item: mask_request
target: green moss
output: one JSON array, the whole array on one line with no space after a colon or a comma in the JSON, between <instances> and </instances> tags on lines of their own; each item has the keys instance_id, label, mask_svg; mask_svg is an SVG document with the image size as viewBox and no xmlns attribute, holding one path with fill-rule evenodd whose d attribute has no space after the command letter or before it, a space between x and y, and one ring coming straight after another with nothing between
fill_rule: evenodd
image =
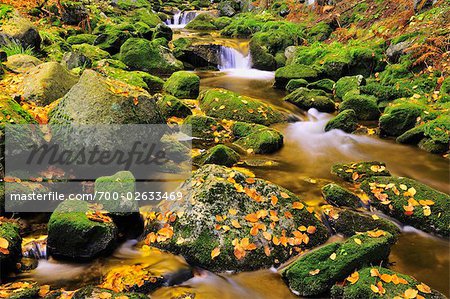
<instances>
[{"instance_id":1,"label":"green moss","mask_svg":"<svg viewBox=\"0 0 450 299\"><path fill-rule=\"evenodd\" d=\"M339 111L343 111L349 109L354 110L359 120L376 120L380 117L380 112L377 103L377 99L372 96L353 94L345 97L344 101L339 105Z\"/></svg>"},{"instance_id":2,"label":"green moss","mask_svg":"<svg viewBox=\"0 0 450 299\"><path fill-rule=\"evenodd\" d=\"M277 20L278 18L268 13L257 14L251 13L243 13L233 17L232 22L221 31L221 35L231 37L251 37L255 33L260 31L267 22Z\"/></svg>"},{"instance_id":3,"label":"green moss","mask_svg":"<svg viewBox=\"0 0 450 299\"><path fill-rule=\"evenodd\" d=\"M427 232L437 234L446 237L450 236L450 196L409 178L389 177L370 177L361 184L362 190L369 196L372 205L381 211L407 225L410 225ZM430 200L434 202L428 206L431 212L427 217L427 211L426 202L419 203L423 200ZM406 212L405 207L412 209L412 213ZM389 204L382 204L385 200L390 200ZM411 202L410 198L414 198L415 202Z\"/></svg>"},{"instance_id":4,"label":"green moss","mask_svg":"<svg viewBox=\"0 0 450 299\"><path fill-rule=\"evenodd\" d=\"M319 89L324 91L328 93L332 93L333 91L335 82L333 80L329 79L321 79L321 80L308 84L306 87L310 89Z\"/></svg>"},{"instance_id":5,"label":"green moss","mask_svg":"<svg viewBox=\"0 0 450 299\"><path fill-rule=\"evenodd\" d=\"M277 67L277 62L274 56L268 52L266 46L262 45L251 40L249 46L250 51L252 59L252 65L253 67L258 69L272 71L276 69Z\"/></svg>"},{"instance_id":6,"label":"green moss","mask_svg":"<svg viewBox=\"0 0 450 299\"><path fill-rule=\"evenodd\" d=\"M358 196L352 193L348 190L336 184L331 183L326 185L321 189L324 199L329 203L338 207L343 206L354 208L361 206L361 202Z\"/></svg>"},{"instance_id":7,"label":"green moss","mask_svg":"<svg viewBox=\"0 0 450 299\"><path fill-rule=\"evenodd\" d=\"M369 162L363 162L343 163L339 163L332 166L331 173L338 176L344 180L350 182L363 182L366 178L374 176L390 176L390 172L386 168L385 163L376 161L371 161Z\"/></svg>"},{"instance_id":8,"label":"green moss","mask_svg":"<svg viewBox=\"0 0 450 299\"><path fill-rule=\"evenodd\" d=\"M380 117L379 122L381 133L390 136L398 136L413 128L416 123L417 119L427 108L426 106L409 102L406 100L400 100L394 102L389 106L385 109L384 114Z\"/></svg>"},{"instance_id":9,"label":"green moss","mask_svg":"<svg viewBox=\"0 0 450 299\"><path fill-rule=\"evenodd\" d=\"M221 17L214 19L213 23L215 27L219 30L221 30L223 29L232 23L232 18L223 16L224 17Z\"/></svg>"},{"instance_id":10,"label":"green moss","mask_svg":"<svg viewBox=\"0 0 450 299\"><path fill-rule=\"evenodd\" d=\"M190 115L192 115L192 112L189 107L182 102L182 101L175 97L170 95L164 95L162 98L157 101L157 104L161 112L166 119L173 116L178 117L184 118Z\"/></svg>"},{"instance_id":11,"label":"green moss","mask_svg":"<svg viewBox=\"0 0 450 299\"><path fill-rule=\"evenodd\" d=\"M275 73L275 86L279 88L284 88L290 80L295 79L304 79L308 81L312 81L316 79L319 75L317 71L313 68L305 65L297 64L292 64L281 68L277 69Z\"/></svg>"},{"instance_id":12,"label":"green moss","mask_svg":"<svg viewBox=\"0 0 450 299\"><path fill-rule=\"evenodd\" d=\"M397 142L405 144L417 144L425 137L424 134L424 126L422 125L413 128L405 132L396 139Z\"/></svg>"},{"instance_id":13,"label":"green moss","mask_svg":"<svg viewBox=\"0 0 450 299\"><path fill-rule=\"evenodd\" d=\"M298 107L306 111L312 108L314 108L322 112L326 112L330 113L335 111L335 105L334 101L329 98L328 94L324 91L315 89L311 90L303 87L300 87L285 97L284 100L294 104Z\"/></svg>"},{"instance_id":14,"label":"green moss","mask_svg":"<svg viewBox=\"0 0 450 299\"><path fill-rule=\"evenodd\" d=\"M336 116L333 118L326 124L325 129L326 132L334 129L338 129L343 131L347 133L351 133L357 129L358 127L358 119L356 114L354 110L350 109L348 109L341 112Z\"/></svg>"},{"instance_id":15,"label":"green moss","mask_svg":"<svg viewBox=\"0 0 450 299\"><path fill-rule=\"evenodd\" d=\"M139 8L141 9L134 10L131 15L131 19L134 23L138 22L142 22L146 24L152 28L156 27L158 24L162 23L161 19L159 18L158 14L154 13L149 10L145 8Z\"/></svg>"},{"instance_id":16,"label":"green moss","mask_svg":"<svg viewBox=\"0 0 450 299\"><path fill-rule=\"evenodd\" d=\"M90 34L80 34L76 35L70 36L67 38L67 43L71 44L69 45L84 44L88 44L92 45L97 37L96 35Z\"/></svg>"},{"instance_id":17,"label":"green moss","mask_svg":"<svg viewBox=\"0 0 450 299\"><path fill-rule=\"evenodd\" d=\"M249 134L237 140L233 144L242 149L248 153L263 154L267 154L272 153L280 149L283 145L283 135L277 131L272 129L264 128L266 129L255 130Z\"/></svg>"},{"instance_id":18,"label":"green moss","mask_svg":"<svg viewBox=\"0 0 450 299\"><path fill-rule=\"evenodd\" d=\"M92 61L97 61L99 60L111 58L109 53L95 46L87 44L81 44L77 45L73 45L72 48L73 50L83 54L83 55L87 57Z\"/></svg>"},{"instance_id":19,"label":"green moss","mask_svg":"<svg viewBox=\"0 0 450 299\"><path fill-rule=\"evenodd\" d=\"M322 21L316 24L307 31L307 37L308 41L312 43L316 41L323 41L329 38L329 37L333 31L333 30L330 26L330 25Z\"/></svg>"},{"instance_id":20,"label":"green moss","mask_svg":"<svg viewBox=\"0 0 450 299\"><path fill-rule=\"evenodd\" d=\"M230 167L237 163L240 159L239 154L232 149L224 145L216 145L216 146L193 158L193 162L197 165L202 166L206 164L211 164L222 165Z\"/></svg>"},{"instance_id":21,"label":"green moss","mask_svg":"<svg viewBox=\"0 0 450 299\"><path fill-rule=\"evenodd\" d=\"M394 237L389 233L385 232L385 235L377 238L371 236L366 233L353 236L343 243L332 243L305 254L292 264L282 271L282 275L291 289L297 292L302 296L319 296L329 291L334 284L345 279L348 276L356 269L361 268L366 265L375 264L387 258L389 254L391 245L394 243ZM334 260L329 257L333 254L337 254ZM354 242L357 238L362 244Z\"/></svg>"},{"instance_id":22,"label":"green moss","mask_svg":"<svg viewBox=\"0 0 450 299\"><path fill-rule=\"evenodd\" d=\"M275 107L260 100L244 96L241 96L231 91L223 89L210 89L202 93L199 98L201 110L210 116L225 119L268 125L280 122L285 121L285 116Z\"/></svg>"},{"instance_id":23,"label":"green moss","mask_svg":"<svg viewBox=\"0 0 450 299\"><path fill-rule=\"evenodd\" d=\"M247 136L252 133L253 133L262 129L267 129L267 127L266 126L252 123L241 122L237 121L239 122L235 122L232 126L231 129L233 133L234 137L239 138Z\"/></svg>"},{"instance_id":24,"label":"green moss","mask_svg":"<svg viewBox=\"0 0 450 299\"><path fill-rule=\"evenodd\" d=\"M195 74L190 72L184 71L180 71L173 74L166 82L164 86L164 90L168 93L176 97L184 99L193 99L197 98L199 94L200 82L200 78Z\"/></svg>"},{"instance_id":25,"label":"green moss","mask_svg":"<svg viewBox=\"0 0 450 299\"><path fill-rule=\"evenodd\" d=\"M183 123L182 130L186 133L191 134L191 136L203 139L214 139L214 132L225 132L224 127L220 124L218 120L212 117L196 115L191 115L186 118Z\"/></svg>"},{"instance_id":26,"label":"green moss","mask_svg":"<svg viewBox=\"0 0 450 299\"><path fill-rule=\"evenodd\" d=\"M366 82L363 76L357 75L359 76L349 76L343 77L338 80L335 85L335 88L336 96L342 99L343 99L347 92L354 90L359 90L361 86L366 84Z\"/></svg>"},{"instance_id":27,"label":"green moss","mask_svg":"<svg viewBox=\"0 0 450 299\"><path fill-rule=\"evenodd\" d=\"M120 47L124 44L127 39L131 38L134 33L136 29L133 25L126 23L121 24L105 26L105 29L101 31L97 38L95 40L94 45L98 46L99 48L108 52L111 54L115 54L120 51Z\"/></svg>"},{"instance_id":28,"label":"green moss","mask_svg":"<svg viewBox=\"0 0 450 299\"><path fill-rule=\"evenodd\" d=\"M16 263L19 262L22 255L21 244L22 246L22 239L19 233L19 227L17 223L11 222L0 222L0 237L5 239L9 242L8 249L9 253L7 254L0 252L0 266L2 270L1 275L2 277L6 276L10 272L17 270Z\"/></svg>"},{"instance_id":29,"label":"green moss","mask_svg":"<svg viewBox=\"0 0 450 299\"><path fill-rule=\"evenodd\" d=\"M375 96L378 100L378 103L383 102L387 102L392 101L396 99L408 97L412 96L413 92L409 90L402 88L399 86L383 85L377 82L371 82L366 85L360 86L361 93Z\"/></svg>"},{"instance_id":30,"label":"green moss","mask_svg":"<svg viewBox=\"0 0 450 299\"><path fill-rule=\"evenodd\" d=\"M38 122L34 118L15 101L11 99L0 99L0 127L2 127L6 124L10 123L11 124L35 124Z\"/></svg>"},{"instance_id":31,"label":"green moss","mask_svg":"<svg viewBox=\"0 0 450 299\"><path fill-rule=\"evenodd\" d=\"M297 89L301 87L307 87L308 83L309 82L304 79L293 79L289 81L285 88L287 92L291 93Z\"/></svg>"},{"instance_id":32,"label":"green moss","mask_svg":"<svg viewBox=\"0 0 450 299\"><path fill-rule=\"evenodd\" d=\"M199 30L216 30L217 28L215 25L215 18L210 15L210 14L206 13L202 13L195 17L195 19L188 23L186 27L186 29Z\"/></svg>"}]
</instances>

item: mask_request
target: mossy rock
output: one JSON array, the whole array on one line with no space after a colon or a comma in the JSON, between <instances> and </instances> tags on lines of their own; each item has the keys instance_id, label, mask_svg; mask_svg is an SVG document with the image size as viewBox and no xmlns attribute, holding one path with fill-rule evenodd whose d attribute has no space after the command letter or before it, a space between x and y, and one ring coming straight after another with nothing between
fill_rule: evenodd
<instances>
[{"instance_id":1,"label":"mossy rock","mask_svg":"<svg viewBox=\"0 0 450 299\"><path fill-rule=\"evenodd\" d=\"M213 17L208 13L203 13L198 15L192 20L192 21L187 24L185 28L187 29L196 30L216 30L217 28L215 25L215 18Z\"/></svg>"},{"instance_id":2,"label":"mossy rock","mask_svg":"<svg viewBox=\"0 0 450 299\"><path fill-rule=\"evenodd\" d=\"M321 189L322 195L327 202L335 206L339 207L344 206L352 208L357 208L361 206L361 201L359 197L351 192L345 188L333 183L331 183L326 185Z\"/></svg>"},{"instance_id":3,"label":"mossy rock","mask_svg":"<svg viewBox=\"0 0 450 299\"><path fill-rule=\"evenodd\" d=\"M124 70L127 70L127 66L122 62L120 60L112 59L101 59L103 60L96 61L93 65L94 68L113 67L112 68Z\"/></svg>"},{"instance_id":4,"label":"mossy rock","mask_svg":"<svg viewBox=\"0 0 450 299\"><path fill-rule=\"evenodd\" d=\"M197 98L199 94L200 84L200 77L193 73L185 71L180 71L172 74L166 82L164 86L164 90L168 93L176 97L183 99L193 99Z\"/></svg>"},{"instance_id":5,"label":"mossy rock","mask_svg":"<svg viewBox=\"0 0 450 299\"><path fill-rule=\"evenodd\" d=\"M158 77L145 72L139 71L127 71L120 69L115 68L106 66L106 67L101 68L101 72L106 74L108 76L117 80L122 81L130 85L142 88L153 94L162 91L163 86L164 84L164 80Z\"/></svg>"},{"instance_id":6,"label":"mossy rock","mask_svg":"<svg viewBox=\"0 0 450 299\"><path fill-rule=\"evenodd\" d=\"M336 299L357 299L362 298L373 299L380 298L380 294L373 291L371 286L377 286L381 285L384 291L382 296L388 298L404 298L407 290L413 290L418 298L419 294L422 298L433 299L443 299L447 297L438 292L419 282L413 277L390 270L382 267L377 266L375 267L367 267L358 271L359 275L359 279L354 283L347 283L343 285L335 285L331 290L331 298ZM391 281L387 282L381 279L382 276L391 278ZM401 283L395 283L392 279L398 280L401 279L405 281Z\"/></svg>"},{"instance_id":7,"label":"mossy rock","mask_svg":"<svg viewBox=\"0 0 450 299\"><path fill-rule=\"evenodd\" d=\"M361 86L365 85L366 81L363 76L359 75L355 76L349 76L343 77L338 80L335 85L335 88L336 96L342 99L343 99L345 94L350 91L353 90L359 90Z\"/></svg>"},{"instance_id":8,"label":"mossy rock","mask_svg":"<svg viewBox=\"0 0 450 299\"><path fill-rule=\"evenodd\" d=\"M427 232L449 238L450 234L450 196L409 178L393 177L379 177L375 176L369 178L362 183L361 188L369 197L372 205L386 214L396 219L402 223L409 225Z\"/></svg>"},{"instance_id":9,"label":"mossy rock","mask_svg":"<svg viewBox=\"0 0 450 299\"><path fill-rule=\"evenodd\" d=\"M103 50L96 46L84 43L85 44L81 44L73 45L72 47L73 51L78 52L89 58L92 62L100 60L105 59L111 58L109 53Z\"/></svg>"},{"instance_id":10,"label":"mossy rock","mask_svg":"<svg viewBox=\"0 0 450 299\"><path fill-rule=\"evenodd\" d=\"M335 233L343 234L345 237L349 237L358 233L376 230L383 230L389 232L396 238L400 235L401 231L397 225L390 221L373 214L367 214L363 212L347 209L336 208L327 206L324 211L324 213L329 225Z\"/></svg>"},{"instance_id":11,"label":"mossy rock","mask_svg":"<svg viewBox=\"0 0 450 299\"><path fill-rule=\"evenodd\" d=\"M7 11L4 16L0 16L0 22L2 29L0 33L0 46L5 46L14 43L22 46L24 49L29 48L39 51L41 44L41 38L38 31L31 21L25 17L20 14L18 10L16 10L10 6L2 6L8 8L2 11Z\"/></svg>"},{"instance_id":12,"label":"mossy rock","mask_svg":"<svg viewBox=\"0 0 450 299\"><path fill-rule=\"evenodd\" d=\"M110 254L115 247L117 236L117 228L113 222L97 222L90 220L86 214L90 209L87 202L81 201L65 201L59 205L57 209L52 214L48 224L48 232L47 249L50 255L59 258L77 261L87 261L103 255Z\"/></svg>"},{"instance_id":13,"label":"mossy rock","mask_svg":"<svg viewBox=\"0 0 450 299\"><path fill-rule=\"evenodd\" d=\"M69 43L71 45L84 44L88 44L92 45L97 37L96 35L90 34L80 34L76 35L70 36L67 38L67 43Z\"/></svg>"},{"instance_id":14,"label":"mossy rock","mask_svg":"<svg viewBox=\"0 0 450 299\"><path fill-rule=\"evenodd\" d=\"M418 117L426 110L426 106L418 104L412 103L407 102L405 99L401 101L397 101L393 103L385 109L384 114L380 117L379 122L380 129L382 134L389 136L399 136L411 129L415 126Z\"/></svg>"},{"instance_id":15,"label":"mossy rock","mask_svg":"<svg viewBox=\"0 0 450 299\"><path fill-rule=\"evenodd\" d=\"M318 78L319 74L315 69L311 67L306 65L296 64L293 64L277 69L275 73L275 86L278 88L284 88L290 80L295 79L304 79L310 82Z\"/></svg>"},{"instance_id":16,"label":"mossy rock","mask_svg":"<svg viewBox=\"0 0 450 299\"><path fill-rule=\"evenodd\" d=\"M120 299L124 298L133 299L148 299L147 295L141 293L127 292L120 292L118 293L108 289L97 287L91 286L87 286L75 291L72 297L74 299L97 298L103 298Z\"/></svg>"},{"instance_id":17,"label":"mossy rock","mask_svg":"<svg viewBox=\"0 0 450 299\"><path fill-rule=\"evenodd\" d=\"M152 246L160 247L175 254L182 254L191 265L197 265L210 270L221 272L228 270L237 271L246 271L270 267L271 265L282 263L296 254L294 248L310 248L324 243L328 236L328 232L326 228L296 195L281 187L261 179L250 177L241 172L221 166L213 165L206 165L195 172L191 178L184 182L179 191L183 193L185 200L172 202L162 212L171 211L175 213L181 210L185 211L172 224L174 235L168 240L161 242L153 242ZM267 198L277 197L279 201L273 206L270 200L256 200L260 197ZM275 244L263 236L263 230L275 237ZM162 223L152 223L150 232L157 232ZM265 211L273 213L263 217L256 216L257 211ZM220 248L220 254L212 258L210 253L216 248ZM261 228L255 233L250 234L250 230L259 223ZM310 227L308 231L301 232L297 230L299 226ZM241 188L245 191L248 187L249 192L240 192ZM246 252L242 255L241 244ZM275 220L276 225L270 225ZM260 216L266 212L259 212ZM294 209L293 202L297 203Z\"/></svg>"},{"instance_id":18,"label":"mossy rock","mask_svg":"<svg viewBox=\"0 0 450 299\"><path fill-rule=\"evenodd\" d=\"M401 135L396 138L397 143L408 144L418 144L421 140L425 138L424 126L420 124L420 126L415 127L405 132Z\"/></svg>"},{"instance_id":19,"label":"mossy rock","mask_svg":"<svg viewBox=\"0 0 450 299\"><path fill-rule=\"evenodd\" d=\"M276 70L278 64L274 56L268 51L267 47L260 43L253 41L255 40L251 38L249 46L251 58L252 67L258 69L263 70L272 71Z\"/></svg>"},{"instance_id":20,"label":"mossy rock","mask_svg":"<svg viewBox=\"0 0 450 299\"><path fill-rule=\"evenodd\" d=\"M390 176L390 172L386 168L386 164L382 162L374 161L369 161L367 162L339 163L332 166L331 173L337 176L346 181L351 182L363 182L366 178L374 176Z\"/></svg>"},{"instance_id":21,"label":"mossy rock","mask_svg":"<svg viewBox=\"0 0 450 299\"><path fill-rule=\"evenodd\" d=\"M307 31L308 38L308 41L312 42L319 41L323 41L329 38L333 30L329 24L323 21L316 24Z\"/></svg>"},{"instance_id":22,"label":"mossy rock","mask_svg":"<svg viewBox=\"0 0 450 299\"><path fill-rule=\"evenodd\" d=\"M214 25L216 26L217 30L221 30L223 29L232 23L232 18L228 17L219 17L214 20Z\"/></svg>"},{"instance_id":23,"label":"mossy rock","mask_svg":"<svg viewBox=\"0 0 450 299\"><path fill-rule=\"evenodd\" d=\"M27 111L23 109L21 105L12 99L8 98L0 98L0 126L2 127L6 124L37 124L37 122Z\"/></svg>"},{"instance_id":24,"label":"mossy rock","mask_svg":"<svg viewBox=\"0 0 450 299\"><path fill-rule=\"evenodd\" d=\"M311 83L306 86L309 89L317 89L322 90L328 93L332 93L335 83L333 80L329 79L322 79L318 81L316 81Z\"/></svg>"},{"instance_id":25,"label":"mossy rock","mask_svg":"<svg viewBox=\"0 0 450 299\"><path fill-rule=\"evenodd\" d=\"M223 89L209 89L199 95L200 107L208 116L226 119L266 125L282 122L286 120L286 116L275 107L260 100L245 96L241 96L231 91Z\"/></svg>"},{"instance_id":26,"label":"mossy rock","mask_svg":"<svg viewBox=\"0 0 450 299\"><path fill-rule=\"evenodd\" d=\"M308 87L306 86L310 83L304 79L293 79L289 81L285 88L288 93L291 93L297 89L301 87Z\"/></svg>"},{"instance_id":27,"label":"mossy rock","mask_svg":"<svg viewBox=\"0 0 450 299\"><path fill-rule=\"evenodd\" d=\"M126 41L128 39L132 37L132 33L136 30L134 26L130 24L125 23L123 24L107 26L102 30L95 40L93 44L101 49L106 51L113 55L119 53L121 47Z\"/></svg>"},{"instance_id":28,"label":"mossy rock","mask_svg":"<svg viewBox=\"0 0 450 299\"><path fill-rule=\"evenodd\" d=\"M424 138L418 143L418 147L421 149L434 154L442 154L448 151L449 147L449 145L447 144L441 143L434 140L430 138Z\"/></svg>"},{"instance_id":29,"label":"mossy rock","mask_svg":"<svg viewBox=\"0 0 450 299\"><path fill-rule=\"evenodd\" d=\"M8 247L4 248L9 252L0 252L0 259L1 277L5 277L9 273L17 270L16 264L19 262L22 256L22 239L19 233L19 226L16 222L1 220L0 223L0 238L6 239L8 242Z\"/></svg>"},{"instance_id":30,"label":"mossy rock","mask_svg":"<svg viewBox=\"0 0 450 299\"><path fill-rule=\"evenodd\" d=\"M232 144L236 146L244 152L251 154L269 154L278 151L282 147L284 142L284 138L282 134L277 131L261 125L253 124L249 124L241 122L238 122L232 125L233 136L240 138Z\"/></svg>"},{"instance_id":31,"label":"mossy rock","mask_svg":"<svg viewBox=\"0 0 450 299\"><path fill-rule=\"evenodd\" d=\"M354 110L358 119L361 120L371 121L376 120L380 117L380 111L377 105L377 100L375 97L371 96L354 94L350 95L347 94L343 102L339 106L339 111L343 111L349 109Z\"/></svg>"},{"instance_id":32,"label":"mossy rock","mask_svg":"<svg viewBox=\"0 0 450 299\"><path fill-rule=\"evenodd\" d=\"M282 275L290 289L302 296L317 296L322 295L328 292L334 284L343 280L357 269L386 260L390 252L390 249L394 242L394 238L389 232L380 231L381 235L378 237L373 236L370 232L361 234L355 235L342 243L338 242L332 243L307 253L303 255L293 263L286 268L282 270Z\"/></svg>"},{"instance_id":33,"label":"mossy rock","mask_svg":"<svg viewBox=\"0 0 450 299\"><path fill-rule=\"evenodd\" d=\"M230 167L237 163L241 159L238 153L232 149L224 145L216 145L198 156L193 158L193 163L197 165L202 166L206 164L213 164L226 166Z\"/></svg>"},{"instance_id":34,"label":"mossy rock","mask_svg":"<svg viewBox=\"0 0 450 299\"><path fill-rule=\"evenodd\" d=\"M22 299L39 298L40 287L37 282L25 281L14 281L14 282L2 284L2 297L10 299Z\"/></svg>"},{"instance_id":35,"label":"mossy rock","mask_svg":"<svg viewBox=\"0 0 450 299\"><path fill-rule=\"evenodd\" d=\"M321 112L325 112L330 113L335 111L335 103L328 95L325 91L316 89L311 90L307 88L301 87L295 90L284 98L284 100L289 102L306 111L313 108Z\"/></svg>"},{"instance_id":36,"label":"mossy rock","mask_svg":"<svg viewBox=\"0 0 450 299\"><path fill-rule=\"evenodd\" d=\"M120 53L120 60L132 69L144 71L154 74L170 74L184 68L182 62L177 60L169 50L159 44L157 39L151 42L145 39L139 38L130 38L121 46Z\"/></svg>"},{"instance_id":37,"label":"mossy rock","mask_svg":"<svg viewBox=\"0 0 450 299\"><path fill-rule=\"evenodd\" d=\"M190 108L180 100L177 98L171 95L165 95L157 101L157 104L159 108L165 119L169 118L173 116L181 118L184 118L190 115L192 115L192 112Z\"/></svg>"},{"instance_id":38,"label":"mossy rock","mask_svg":"<svg viewBox=\"0 0 450 299\"><path fill-rule=\"evenodd\" d=\"M225 132L225 128L220 124L219 120L212 117L197 115L190 115L184 120L182 128L181 128L184 133L191 134L192 137L209 140L215 138L215 132Z\"/></svg>"},{"instance_id":39,"label":"mossy rock","mask_svg":"<svg viewBox=\"0 0 450 299\"><path fill-rule=\"evenodd\" d=\"M43 63L43 61L33 56L25 54L17 54L9 56L8 56L7 60L4 64L5 67L12 71L20 73L24 73L26 72L31 68Z\"/></svg>"},{"instance_id":40,"label":"mossy rock","mask_svg":"<svg viewBox=\"0 0 450 299\"><path fill-rule=\"evenodd\" d=\"M384 102L389 102L400 98L411 97L413 94L413 92L400 86L390 85L383 85L377 82L368 82L366 85L360 86L361 93L375 96L378 100L379 103Z\"/></svg>"},{"instance_id":41,"label":"mossy rock","mask_svg":"<svg viewBox=\"0 0 450 299\"><path fill-rule=\"evenodd\" d=\"M327 132L334 129L338 129L343 131L347 133L351 133L355 131L358 127L358 119L356 114L354 110L352 109L348 109L341 112L327 123L325 127L325 131Z\"/></svg>"},{"instance_id":42,"label":"mossy rock","mask_svg":"<svg viewBox=\"0 0 450 299\"><path fill-rule=\"evenodd\" d=\"M162 22L158 15L150 10L145 8L139 8L141 9L134 10L131 12L130 17L134 24L138 22L142 22L146 24L151 28L155 28L157 25L162 23Z\"/></svg>"}]
</instances>

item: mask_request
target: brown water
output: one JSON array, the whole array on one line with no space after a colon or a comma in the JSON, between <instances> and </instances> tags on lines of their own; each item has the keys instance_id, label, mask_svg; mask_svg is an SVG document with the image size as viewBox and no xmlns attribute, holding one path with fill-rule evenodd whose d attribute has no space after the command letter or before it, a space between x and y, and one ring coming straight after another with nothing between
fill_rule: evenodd
<instances>
[{"instance_id":1,"label":"brown water","mask_svg":"<svg viewBox=\"0 0 450 299\"><path fill-rule=\"evenodd\" d=\"M350 135L339 131L323 132L323 128L331 115L312 111L306 113L291 105L282 101L285 92L272 88L273 73L242 69L222 72L200 72L202 88L221 87L249 96L259 98L278 106L297 116L300 121L276 126L285 136L285 144L282 150L272 155L258 156L259 159L277 162L271 167L252 167L256 175L281 185L293 191L309 203L317 206L323 203L320 193L320 186L337 179L330 174L330 168L334 163L361 160L380 160L386 162L388 167L394 175L407 176L418 180L445 192L449 193L449 166L448 161L438 156L429 154L414 147L399 145L392 141L380 139L376 137ZM299 298L292 294L276 272L271 270L219 275L203 270L193 278L176 287L164 287L154 292L151 297L156 299L171 298L174 294L195 293L197 298L253 298L257 299L288 298ZM450 245L448 241L436 238L413 229L407 228L393 248L390 259L393 264L393 269L413 276L445 294L449 294ZM43 283L48 283L64 286L70 285L74 288L90 283L96 283L107 270L120 265L142 262L153 263L157 269L173 270L186 267L185 262L178 257L165 253L148 255L132 247L129 241L119 249L112 257L87 264L68 264L52 261L41 261L38 268L25 276ZM228 44L234 44L244 48L241 41L232 41Z\"/></svg>"}]
</instances>

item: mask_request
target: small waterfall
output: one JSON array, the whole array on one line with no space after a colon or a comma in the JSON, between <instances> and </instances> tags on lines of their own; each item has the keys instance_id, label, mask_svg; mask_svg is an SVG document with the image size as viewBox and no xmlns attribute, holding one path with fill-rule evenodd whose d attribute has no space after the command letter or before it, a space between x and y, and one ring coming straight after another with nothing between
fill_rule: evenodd
<instances>
[{"instance_id":1,"label":"small waterfall","mask_svg":"<svg viewBox=\"0 0 450 299\"><path fill-rule=\"evenodd\" d=\"M197 11L187 11L183 12L179 11L173 15L173 17L165 22L169 27L174 28L183 28L199 14Z\"/></svg>"},{"instance_id":2,"label":"small waterfall","mask_svg":"<svg viewBox=\"0 0 450 299\"><path fill-rule=\"evenodd\" d=\"M225 46L221 46L220 53L221 62L219 66L220 71L221 70L234 69L238 69L247 70L251 69L251 60L250 53L246 56L235 49Z\"/></svg>"}]
</instances>

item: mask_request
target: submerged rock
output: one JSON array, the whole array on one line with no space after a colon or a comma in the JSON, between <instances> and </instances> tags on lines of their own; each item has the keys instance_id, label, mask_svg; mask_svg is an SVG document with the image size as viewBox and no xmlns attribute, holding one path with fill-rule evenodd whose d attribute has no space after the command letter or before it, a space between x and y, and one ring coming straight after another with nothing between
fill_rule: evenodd
<instances>
[{"instance_id":1,"label":"submerged rock","mask_svg":"<svg viewBox=\"0 0 450 299\"><path fill-rule=\"evenodd\" d=\"M193 73L185 71L180 71L172 74L170 78L166 82L164 86L164 90L168 93L178 98L185 99L193 99L197 98L199 94L200 84L200 77Z\"/></svg>"},{"instance_id":2,"label":"submerged rock","mask_svg":"<svg viewBox=\"0 0 450 299\"><path fill-rule=\"evenodd\" d=\"M37 66L27 72L21 86L23 96L26 100L34 102L41 106L45 106L62 97L77 83L78 77L72 74L60 64L56 62L48 62Z\"/></svg>"},{"instance_id":3,"label":"submerged rock","mask_svg":"<svg viewBox=\"0 0 450 299\"><path fill-rule=\"evenodd\" d=\"M8 273L13 271L17 271L16 265L20 260L22 256L22 239L19 233L19 224L12 222L7 222L4 220L0 220L0 237L2 241L2 245L0 249L0 259L1 277L5 277Z\"/></svg>"},{"instance_id":4,"label":"submerged rock","mask_svg":"<svg viewBox=\"0 0 450 299\"><path fill-rule=\"evenodd\" d=\"M331 298L336 299L357 299L361 298L370 299L375 299L380 298L380 296L388 298L405 298L414 296L414 298L420 298L441 299L447 298L445 296L437 291L432 289L425 284L419 282L413 277L403 274L378 266L376 267L367 267L358 271L358 280L353 283L346 283L343 285L336 285L331 288Z\"/></svg>"},{"instance_id":5,"label":"submerged rock","mask_svg":"<svg viewBox=\"0 0 450 299\"><path fill-rule=\"evenodd\" d=\"M150 245L162 248L176 254L181 254L193 265L197 265L215 271L245 271L269 267L274 264L282 263L294 255L302 248L310 248L323 243L328 237L327 229L315 216L311 209L292 193L281 187L261 179L253 178L229 168L213 165L207 165L196 171L191 178L184 182L179 191L184 194L182 201L175 201L161 207L169 225L162 228L163 223L150 223L151 232L146 239ZM172 211L173 214L165 214L165 210Z\"/></svg>"},{"instance_id":6,"label":"submerged rock","mask_svg":"<svg viewBox=\"0 0 450 299\"><path fill-rule=\"evenodd\" d=\"M327 132L331 130L336 129L341 130L347 133L351 133L355 131L358 127L358 119L356 114L354 110L352 109L346 109L348 110L344 110L337 115L328 122L325 127L325 131Z\"/></svg>"},{"instance_id":7,"label":"submerged rock","mask_svg":"<svg viewBox=\"0 0 450 299\"><path fill-rule=\"evenodd\" d=\"M333 285L343 280L355 270L371 264L375 264L387 259L390 249L394 242L394 238L390 233L382 231L372 231L366 233L355 235L350 238L343 243L337 242L326 245L303 255L297 260L282 271L282 275L289 287L301 296L317 296L322 295L330 290Z\"/></svg>"},{"instance_id":8,"label":"submerged rock","mask_svg":"<svg viewBox=\"0 0 450 299\"><path fill-rule=\"evenodd\" d=\"M346 181L351 182L363 182L366 178L374 176L390 176L390 172L386 168L386 164L382 162L374 161L367 162L341 163L333 165L331 172Z\"/></svg>"},{"instance_id":9,"label":"submerged rock","mask_svg":"<svg viewBox=\"0 0 450 299\"><path fill-rule=\"evenodd\" d=\"M249 154L269 154L278 151L282 147L284 142L284 138L282 134L275 130L269 128L262 125L252 124L241 122L236 122L232 127L233 134L236 138L240 138L233 143L233 144L240 148L245 152Z\"/></svg>"},{"instance_id":10,"label":"submerged rock","mask_svg":"<svg viewBox=\"0 0 450 299\"><path fill-rule=\"evenodd\" d=\"M335 111L335 103L328 95L325 91L315 89L311 90L307 88L300 87L285 97L284 100L294 104L298 107L306 111L312 108L314 108L321 112L325 112L330 113Z\"/></svg>"},{"instance_id":11,"label":"submerged rock","mask_svg":"<svg viewBox=\"0 0 450 299\"><path fill-rule=\"evenodd\" d=\"M311 67L306 65L296 64L292 64L281 68L277 69L275 73L275 86L278 88L284 88L290 80L295 79L304 79L308 81L312 81L318 78L318 73L315 69Z\"/></svg>"},{"instance_id":12,"label":"submerged rock","mask_svg":"<svg viewBox=\"0 0 450 299\"><path fill-rule=\"evenodd\" d=\"M193 158L193 163L202 166L206 164L210 164L221 165L230 167L237 163L240 159L239 154L232 149L224 145L216 145L216 146Z\"/></svg>"},{"instance_id":13,"label":"submerged rock","mask_svg":"<svg viewBox=\"0 0 450 299\"><path fill-rule=\"evenodd\" d=\"M409 178L393 177L378 177L377 176L366 179L361 186L362 190L369 196L371 204L379 210L405 224L410 225L426 232L433 233L448 238L450 237L450 196Z\"/></svg>"},{"instance_id":14,"label":"submerged rock","mask_svg":"<svg viewBox=\"0 0 450 299\"><path fill-rule=\"evenodd\" d=\"M359 197L348 190L334 183L331 183L326 185L321 189L324 199L329 203L335 206L339 207L344 206L353 208L357 208L361 206L361 201Z\"/></svg>"}]
</instances>

